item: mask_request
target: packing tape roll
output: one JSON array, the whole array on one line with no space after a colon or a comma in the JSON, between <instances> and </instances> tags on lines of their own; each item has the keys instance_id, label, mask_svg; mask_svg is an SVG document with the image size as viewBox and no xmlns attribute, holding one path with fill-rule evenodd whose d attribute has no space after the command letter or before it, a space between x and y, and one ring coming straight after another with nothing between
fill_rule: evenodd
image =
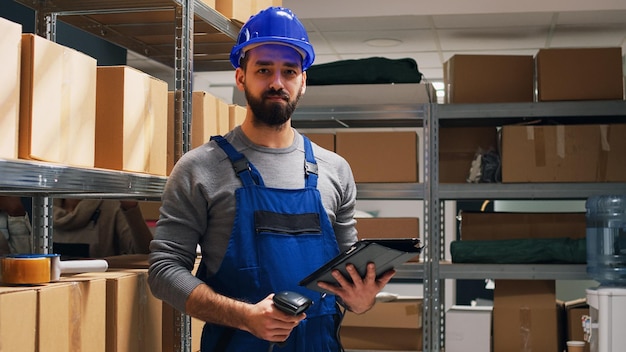
<instances>
[{"instance_id":1,"label":"packing tape roll","mask_svg":"<svg viewBox=\"0 0 626 352\"><path fill-rule=\"evenodd\" d=\"M33 284L40 284L50 282L51 261L49 256L42 255L13 255L0 258L1 271L2 275L2 282L6 284L24 285Z\"/></svg>"}]
</instances>

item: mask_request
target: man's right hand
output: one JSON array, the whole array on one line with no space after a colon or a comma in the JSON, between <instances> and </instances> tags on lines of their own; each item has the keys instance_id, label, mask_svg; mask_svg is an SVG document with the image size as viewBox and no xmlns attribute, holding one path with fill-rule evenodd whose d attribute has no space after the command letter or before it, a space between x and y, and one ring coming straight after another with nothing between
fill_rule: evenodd
<instances>
[{"instance_id":1,"label":"man's right hand","mask_svg":"<svg viewBox=\"0 0 626 352\"><path fill-rule=\"evenodd\" d=\"M246 321L248 322L246 330L261 339L273 342L283 342L288 338L291 332L302 320L306 318L306 314L302 314L294 316L281 311L274 305L273 300L274 294L270 294L260 302L251 306L249 313L251 318Z\"/></svg>"}]
</instances>

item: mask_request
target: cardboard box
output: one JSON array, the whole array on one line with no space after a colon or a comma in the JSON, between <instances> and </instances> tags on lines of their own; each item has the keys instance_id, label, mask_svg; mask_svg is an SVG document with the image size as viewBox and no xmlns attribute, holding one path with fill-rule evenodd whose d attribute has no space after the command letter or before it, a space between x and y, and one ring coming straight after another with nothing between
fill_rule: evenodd
<instances>
[{"instance_id":1,"label":"cardboard box","mask_svg":"<svg viewBox=\"0 0 626 352\"><path fill-rule=\"evenodd\" d=\"M180 340L179 329L180 320L176 319L176 315L181 314L167 303L162 302L162 307L161 324L162 328L161 337L161 346L163 346L163 351L175 351L175 346L178 346ZM109 263L109 268L121 271L128 269L149 269L148 254L132 254L130 255L123 255L108 257L104 259ZM200 351L200 341L204 322L195 318L191 318L191 343L192 351L196 352ZM201 258L197 257L194 268L192 272L195 275L200 263ZM154 299L149 290L150 300Z\"/></svg>"},{"instance_id":2,"label":"cardboard box","mask_svg":"<svg viewBox=\"0 0 626 352\"><path fill-rule=\"evenodd\" d=\"M280 0L252 0L252 14L255 14L262 10L263 10L271 6L282 6L282 1Z\"/></svg>"},{"instance_id":3,"label":"cardboard box","mask_svg":"<svg viewBox=\"0 0 626 352\"><path fill-rule=\"evenodd\" d=\"M577 239L586 237L586 220L585 213L518 213L496 212L492 213L480 212L461 212L460 240L501 240L530 238L534 239L543 238L559 238L567 237Z\"/></svg>"},{"instance_id":4,"label":"cardboard box","mask_svg":"<svg viewBox=\"0 0 626 352\"><path fill-rule=\"evenodd\" d=\"M19 142L19 157L23 159L33 159L66 164L75 166L94 167L94 147L96 119L96 60L85 54L32 34L22 34Z\"/></svg>"},{"instance_id":5,"label":"cardboard box","mask_svg":"<svg viewBox=\"0 0 626 352\"><path fill-rule=\"evenodd\" d=\"M0 287L0 335L1 339L0 350L5 351L57 351L61 352L70 351L84 351L105 352L105 298L106 288L104 280L95 280L83 278L77 280L63 276L60 281L36 286L10 288Z\"/></svg>"},{"instance_id":6,"label":"cardboard box","mask_svg":"<svg viewBox=\"0 0 626 352\"><path fill-rule=\"evenodd\" d=\"M481 306L463 306L453 305L446 313L445 338L445 352L464 352L468 351L477 352L490 352L492 349L491 339L492 341L492 313L493 307Z\"/></svg>"},{"instance_id":7,"label":"cardboard box","mask_svg":"<svg viewBox=\"0 0 626 352\"><path fill-rule=\"evenodd\" d=\"M143 218L147 221L155 221L159 219L160 215L160 211L161 201L138 201L138 205L140 208Z\"/></svg>"},{"instance_id":8,"label":"cardboard box","mask_svg":"<svg viewBox=\"0 0 626 352\"><path fill-rule=\"evenodd\" d=\"M106 344L105 334L102 332L106 330L106 281L102 278L78 278L71 276L61 277L61 281L69 284L69 311L70 351L85 351L104 352ZM54 328L55 324L52 324L48 327ZM53 300L50 304L56 304ZM51 319L56 321L53 315ZM46 344L50 341L46 340Z\"/></svg>"},{"instance_id":9,"label":"cardboard box","mask_svg":"<svg viewBox=\"0 0 626 352\"><path fill-rule=\"evenodd\" d=\"M245 107L234 104L230 104L229 107L229 131L240 125L244 122L246 115L247 111Z\"/></svg>"},{"instance_id":10,"label":"cardboard box","mask_svg":"<svg viewBox=\"0 0 626 352\"><path fill-rule=\"evenodd\" d=\"M494 294L493 323L493 351L564 351L564 328L562 318L562 303L556 302L555 289L555 284L553 280L496 280Z\"/></svg>"},{"instance_id":11,"label":"cardboard box","mask_svg":"<svg viewBox=\"0 0 626 352\"><path fill-rule=\"evenodd\" d=\"M340 330L340 338L345 349L383 350L394 351L422 351L422 308L423 301L419 299L409 299L390 302L378 302L369 312L359 315L346 311Z\"/></svg>"},{"instance_id":12,"label":"cardboard box","mask_svg":"<svg viewBox=\"0 0 626 352\"><path fill-rule=\"evenodd\" d=\"M503 126L502 131L502 148L501 152L502 168L502 183L530 182L626 182L626 138L626 124L612 124L610 125L563 125L541 126Z\"/></svg>"},{"instance_id":13,"label":"cardboard box","mask_svg":"<svg viewBox=\"0 0 626 352\"><path fill-rule=\"evenodd\" d=\"M529 55L454 55L444 63L444 67L445 103L494 103L517 102L532 102L534 98L534 66L533 57Z\"/></svg>"},{"instance_id":14,"label":"cardboard box","mask_svg":"<svg viewBox=\"0 0 626 352\"><path fill-rule=\"evenodd\" d=\"M191 149L195 148L209 141L211 136L218 134L218 123L216 118L218 98L208 92L200 91L192 92L192 106L190 144ZM168 100L167 155L167 175L169 175L176 161L175 148L175 135L176 131L175 126L175 119L174 92L168 92ZM182 143L180 151L182 154Z\"/></svg>"},{"instance_id":15,"label":"cardboard box","mask_svg":"<svg viewBox=\"0 0 626 352\"><path fill-rule=\"evenodd\" d=\"M418 182L417 133L410 131L405 132L336 132L336 152L347 160L352 169L356 182L369 182L373 183L384 182Z\"/></svg>"},{"instance_id":16,"label":"cardboard box","mask_svg":"<svg viewBox=\"0 0 626 352\"><path fill-rule=\"evenodd\" d=\"M20 86L21 50L21 44L22 28L21 24L12 22L0 17L0 52L3 54L0 58L0 76L3 82L0 86L0 131L3 131L0 140L0 158L18 159L18 141Z\"/></svg>"},{"instance_id":17,"label":"cardboard box","mask_svg":"<svg viewBox=\"0 0 626 352\"><path fill-rule=\"evenodd\" d=\"M403 218L397 217L392 218L358 218L357 220L356 227L359 239L378 238L419 238L419 218L415 218L407 217ZM415 262L419 261L419 256L417 256L408 261Z\"/></svg>"},{"instance_id":18,"label":"cardboard box","mask_svg":"<svg viewBox=\"0 0 626 352\"><path fill-rule=\"evenodd\" d=\"M465 127L461 128L440 128L439 141L439 183L466 183L473 160L478 152L486 152L491 150L498 151L498 136L496 127Z\"/></svg>"},{"instance_id":19,"label":"cardboard box","mask_svg":"<svg viewBox=\"0 0 626 352\"><path fill-rule=\"evenodd\" d=\"M210 8L211 8L215 9L216 1L214 0L200 0L201 2L205 4Z\"/></svg>"},{"instance_id":20,"label":"cardboard box","mask_svg":"<svg viewBox=\"0 0 626 352\"><path fill-rule=\"evenodd\" d=\"M16 287L0 286L0 350L4 352L16 351L27 352L36 351L37 331L37 294L35 290L29 287Z\"/></svg>"},{"instance_id":21,"label":"cardboard box","mask_svg":"<svg viewBox=\"0 0 626 352\"><path fill-rule=\"evenodd\" d=\"M554 48L540 49L536 55L537 95L537 101L591 100L623 100L623 72L621 47L612 48Z\"/></svg>"},{"instance_id":22,"label":"cardboard box","mask_svg":"<svg viewBox=\"0 0 626 352\"><path fill-rule=\"evenodd\" d=\"M121 269L111 270L101 273L86 273L76 275L79 277L102 278L106 279L106 352L162 351L162 315L163 307L162 302L152 295L148 286L146 269Z\"/></svg>"},{"instance_id":23,"label":"cardboard box","mask_svg":"<svg viewBox=\"0 0 626 352\"><path fill-rule=\"evenodd\" d=\"M244 23L253 15L257 13L253 10L254 1L244 0L215 0L215 9L227 18L237 22Z\"/></svg>"},{"instance_id":24,"label":"cardboard box","mask_svg":"<svg viewBox=\"0 0 626 352\"><path fill-rule=\"evenodd\" d=\"M590 315L589 305L587 303L585 298L581 298L581 299L565 302L566 324L566 341L576 340L577 341L585 341L584 332L582 325L582 317ZM590 352L590 347L589 343L585 343L583 350L585 352Z\"/></svg>"},{"instance_id":25,"label":"cardboard box","mask_svg":"<svg viewBox=\"0 0 626 352\"><path fill-rule=\"evenodd\" d=\"M97 96L95 166L100 168L145 173L163 176L167 175L167 106L168 98L167 83L138 70L127 66L104 66L98 67Z\"/></svg>"},{"instance_id":26,"label":"cardboard box","mask_svg":"<svg viewBox=\"0 0 626 352\"><path fill-rule=\"evenodd\" d=\"M305 135L314 143L325 149L335 152L335 135L332 133L302 133Z\"/></svg>"},{"instance_id":27,"label":"cardboard box","mask_svg":"<svg viewBox=\"0 0 626 352\"><path fill-rule=\"evenodd\" d=\"M230 131L230 117L229 104L222 100L217 98L217 110L216 114L217 128L218 134L223 136Z\"/></svg>"}]
</instances>

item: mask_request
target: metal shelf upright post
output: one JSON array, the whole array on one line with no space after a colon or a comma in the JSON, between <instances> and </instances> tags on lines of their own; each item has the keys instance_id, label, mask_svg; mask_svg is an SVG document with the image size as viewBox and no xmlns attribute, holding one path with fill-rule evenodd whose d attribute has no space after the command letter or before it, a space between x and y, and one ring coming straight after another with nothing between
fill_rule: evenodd
<instances>
[{"instance_id":1,"label":"metal shelf upright post","mask_svg":"<svg viewBox=\"0 0 626 352\"><path fill-rule=\"evenodd\" d=\"M444 297L444 290L439 273L439 264L445 252L442 247L445 243L441 237L444 232L442 217L443 208L439 199L438 184L439 177L438 172L439 140L439 122L436 115L437 111L437 104L430 103L424 121L423 137L424 159L424 260L423 287L424 291L423 334L423 351L442 351L444 319L443 313Z\"/></svg>"}]
</instances>

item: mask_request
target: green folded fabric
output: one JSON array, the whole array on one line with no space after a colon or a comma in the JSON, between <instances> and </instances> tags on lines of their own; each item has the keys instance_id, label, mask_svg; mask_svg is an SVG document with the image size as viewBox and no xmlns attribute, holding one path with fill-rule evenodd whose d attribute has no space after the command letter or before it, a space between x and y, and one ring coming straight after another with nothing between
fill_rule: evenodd
<instances>
[{"instance_id":1,"label":"green folded fabric","mask_svg":"<svg viewBox=\"0 0 626 352\"><path fill-rule=\"evenodd\" d=\"M395 83L420 83L422 76L418 69L416 61L412 58L398 59L389 59L381 57L372 57L363 59L343 60L311 66L307 71L307 85L328 85L351 84L372 84Z\"/></svg>"},{"instance_id":2,"label":"green folded fabric","mask_svg":"<svg viewBox=\"0 0 626 352\"><path fill-rule=\"evenodd\" d=\"M456 263L511 264L555 264L559 263L576 264L586 264L586 239L551 238L549 239L528 239L494 240L485 241L473 240L455 241L451 243L451 249L452 262Z\"/></svg>"}]
</instances>

